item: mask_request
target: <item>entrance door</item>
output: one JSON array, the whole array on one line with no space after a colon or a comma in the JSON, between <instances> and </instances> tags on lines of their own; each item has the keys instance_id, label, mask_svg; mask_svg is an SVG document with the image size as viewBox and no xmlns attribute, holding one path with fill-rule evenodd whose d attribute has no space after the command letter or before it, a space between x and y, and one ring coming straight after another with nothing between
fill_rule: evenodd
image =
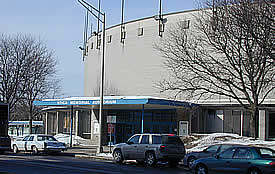
<instances>
[{"instance_id":1,"label":"entrance door","mask_svg":"<svg viewBox=\"0 0 275 174\"><path fill-rule=\"evenodd\" d=\"M269 138L274 139L275 139L275 125L274 127L275 123L275 113L269 113Z\"/></svg>"}]
</instances>

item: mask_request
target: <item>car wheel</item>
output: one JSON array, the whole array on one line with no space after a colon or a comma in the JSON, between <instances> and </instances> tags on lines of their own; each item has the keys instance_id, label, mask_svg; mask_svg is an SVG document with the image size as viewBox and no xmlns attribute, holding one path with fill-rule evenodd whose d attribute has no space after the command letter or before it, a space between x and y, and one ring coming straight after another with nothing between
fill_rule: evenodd
<instances>
[{"instance_id":1,"label":"car wheel","mask_svg":"<svg viewBox=\"0 0 275 174\"><path fill-rule=\"evenodd\" d=\"M193 163L196 159L196 158L192 156L188 158L187 162L187 166L191 169L191 167Z\"/></svg>"},{"instance_id":2,"label":"car wheel","mask_svg":"<svg viewBox=\"0 0 275 174\"><path fill-rule=\"evenodd\" d=\"M178 165L179 161L180 160L172 160L168 161L169 166L172 167L176 167Z\"/></svg>"},{"instance_id":3,"label":"car wheel","mask_svg":"<svg viewBox=\"0 0 275 174\"><path fill-rule=\"evenodd\" d=\"M149 152L146 154L146 158L145 161L147 166L154 166L155 165L157 161L156 160L155 154L151 152Z\"/></svg>"},{"instance_id":4,"label":"car wheel","mask_svg":"<svg viewBox=\"0 0 275 174\"><path fill-rule=\"evenodd\" d=\"M258 169L254 168L249 170L248 174L261 174L261 173Z\"/></svg>"},{"instance_id":5,"label":"car wheel","mask_svg":"<svg viewBox=\"0 0 275 174\"><path fill-rule=\"evenodd\" d=\"M39 152L36 146L32 146L32 153L33 155L37 155Z\"/></svg>"},{"instance_id":6,"label":"car wheel","mask_svg":"<svg viewBox=\"0 0 275 174\"><path fill-rule=\"evenodd\" d=\"M199 164L196 168L195 173L198 174L207 174L208 173L207 168L205 165L201 164Z\"/></svg>"},{"instance_id":7,"label":"car wheel","mask_svg":"<svg viewBox=\"0 0 275 174\"><path fill-rule=\"evenodd\" d=\"M121 150L115 150L113 154L114 161L117 163L122 163L123 162L123 158Z\"/></svg>"},{"instance_id":8,"label":"car wheel","mask_svg":"<svg viewBox=\"0 0 275 174\"><path fill-rule=\"evenodd\" d=\"M15 154L18 153L18 149L17 145L13 145L13 151Z\"/></svg>"}]
</instances>

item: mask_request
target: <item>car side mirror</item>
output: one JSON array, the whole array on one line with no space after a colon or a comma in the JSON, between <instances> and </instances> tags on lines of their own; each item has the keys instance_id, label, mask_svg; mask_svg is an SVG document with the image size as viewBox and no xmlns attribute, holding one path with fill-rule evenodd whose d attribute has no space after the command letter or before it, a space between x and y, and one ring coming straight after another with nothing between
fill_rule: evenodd
<instances>
[{"instance_id":1,"label":"car side mirror","mask_svg":"<svg viewBox=\"0 0 275 174\"><path fill-rule=\"evenodd\" d=\"M207 153L207 149L204 149L203 152Z\"/></svg>"},{"instance_id":2,"label":"car side mirror","mask_svg":"<svg viewBox=\"0 0 275 174\"><path fill-rule=\"evenodd\" d=\"M125 142L129 145L133 144L133 142L129 141Z\"/></svg>"},{"instance_id":3,"label":"car side mirror","mask_svg":"<svg viewBox=\"0 0 275 174\"><path fill-rule=\"evenodd\" d=\"M215 155L216 160L217 159L220 159L220 156L219 155Z\"/></svg>"}]
</instances>

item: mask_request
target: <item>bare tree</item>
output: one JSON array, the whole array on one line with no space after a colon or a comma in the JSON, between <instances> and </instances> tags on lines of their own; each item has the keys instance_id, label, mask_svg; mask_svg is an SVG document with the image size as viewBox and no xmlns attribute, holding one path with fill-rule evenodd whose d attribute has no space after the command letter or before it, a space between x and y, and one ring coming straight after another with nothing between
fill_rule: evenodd
<instances>
[{"instance_id":1,"label":"bare tree","mask_svg":"<svg viewBox=\"0 0 275 174\"><path fill-rule=\"evenodd\" d=\"M274 74L275 70L274 63L274 5L271 0L254 1L252 0L211 0L204 3L207 8L201 10L195 18L193 29L187 29L184 23L180 22L173 28L169 32L164 40L156 47L162 54L165 59L165 66L172 72L172 76L168 79L162 80L157 86L163 91L174 91L178 94L183 94L193 99L212 98L218 95L234 99L239 102L242 107L251 111L251 117L250 122L251 128L250 132L253 137L256 137L256 122L259 106L263 103L265 99L274 96L274 83L275 79Z\"/></svg>"},{"instance_id":2,"label":"bare tree","mask_svg":"<svg viewBox=\"0 0 275 174\"><path fill-rule=\"evenodd\" d=\"M9 103L11 110L18 100L22 97L26 83L22 81L23 78L26 74L28 69L26 67L26 61L30 55L30 48L32 44L27 37L19 35L15 38L2 34L0 37L0 94L1 100L5 103Z\"/></svg>"},{"instance_id":3,"label":"bare tree","mask_svg":"<svg viewBox=\"0 0 275 174\"><path fill-rule=\"evenodd\" d=\"M2 85L0 89L5 102L9 103L14 112L15 116L21 115L24 119L27 113L30 123L30 128L32 128L32 120L34 116L39 116L38 110L33 104L34 100L42 99L46 97L50 94L56 95L60 88L56 75L56 62L53 55L53 52L46 47L40 40L38 40L31 36L26 36L18 35L14 37L9 37L2 35L0 44L1 60L1 76L0 80ZM33 131L30 129L30 134ZM16 108L14 107L16 104Z\"/></svg>"}]
</instances>

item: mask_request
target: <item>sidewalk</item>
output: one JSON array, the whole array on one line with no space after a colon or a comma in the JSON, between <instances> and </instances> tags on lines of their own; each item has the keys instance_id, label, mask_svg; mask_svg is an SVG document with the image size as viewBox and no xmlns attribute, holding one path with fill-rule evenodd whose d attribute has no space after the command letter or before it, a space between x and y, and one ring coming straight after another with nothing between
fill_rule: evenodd
<instances>
[{"instance_id":1,"label":"sidewalk","mask_svg":"<svg viewBox=\"0 0 275 174\"><path fill-rule=\"evenodd\" d=\"M103 147L103 153L101 153L97 154L97 146L73 146L68 148L67 151L63 152L61 152L65 155L74 157L79 158L89 158L93 159L108 160L112 160L112 155L111 155L109 147Z\"/></svg>"}]
</instances>

